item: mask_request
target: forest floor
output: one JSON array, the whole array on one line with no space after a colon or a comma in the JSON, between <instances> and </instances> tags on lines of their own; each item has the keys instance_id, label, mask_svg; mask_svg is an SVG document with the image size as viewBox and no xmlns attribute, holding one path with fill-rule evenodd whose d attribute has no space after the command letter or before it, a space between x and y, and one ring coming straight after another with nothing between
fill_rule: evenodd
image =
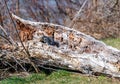
<instances>
[{"instance_id":1,"label":"forest floor","mask_svg":"<svg viewBox=\"0 0 120 84\"><path fill-rule=\"evenodd\" d=\"M9 78L7 78L3 80L0 81L0 84L120 84L120 80L113 78L107 77L103 75L99 76L89 76L78 73L75 73L62 70L57 70L59 71L55 71L48 75L47 76L44 72L37 74L33 73L28 75L29 76L22 77L24 76L20 77L22 76L16 76L16 75ZM120 38L112 39L114 38L111 38L102 40L104 42L109 45L114 47L120 50Z\"/></svg>"}]
</instances>

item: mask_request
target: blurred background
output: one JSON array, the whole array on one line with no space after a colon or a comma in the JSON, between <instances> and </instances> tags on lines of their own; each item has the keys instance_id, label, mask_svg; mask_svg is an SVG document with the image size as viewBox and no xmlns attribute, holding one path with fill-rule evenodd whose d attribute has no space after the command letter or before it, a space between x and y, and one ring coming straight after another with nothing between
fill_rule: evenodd
<instances>
[{"instance_id":1,"label":"blurred background","mask_svg":"<svg viewBox=\"0 0 120 84\"><path fill-rule=\"evenodd\" d=\"M63 25L69 27L70 24L71 26L71 27L84 33L92 36L97 39L112 38L119 38L120 36L120 0L88 0L87 2L80 13L72 25L70 23L78 12L85 1L86 0L5 0L11 13L13 13L22 18L25 19L33 21L48 22ZM0 0L0 25L2 25L9 34L10 35L15 39L17 38L16 33L13 27L14 27L11 20L8 12L5 6L4 0ZM0 33L1 34L2 34L1 30Z\"/></svg>"}]
</instances>

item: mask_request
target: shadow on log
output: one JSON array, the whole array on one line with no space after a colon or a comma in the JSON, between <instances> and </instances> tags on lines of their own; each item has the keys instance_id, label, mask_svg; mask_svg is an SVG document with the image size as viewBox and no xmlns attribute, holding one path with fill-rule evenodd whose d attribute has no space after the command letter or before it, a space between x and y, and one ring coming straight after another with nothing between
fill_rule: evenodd
<instances>
[{"instance_id":1,"label":"shadow on log","mask_svg":"<svg viewBox=\"0 0 120 84\"><path fill-rule=\"evenodd\" d=\"M69 69L79 71L86 74L93 74L98 73L105 74L109 75L113 77L120 77L120 51L115 48L108 46L104 43L95 39L94 38L90 36L75 30L74 29L63 26L50 23L36 22L25 20L13 14L12 15L12 16L16 22L19 27L18 29L20 30L20 36L22 40L23 38L23 42L26 48L28 49L31 56L37 59L37 61L35 61L35 63L38 67L41 63L46 64L50 64L54 66L54 65L60 67L65 67ZM13 53L11 52L3 52L3 49L1 53L5 53L5 57L9 59L10 59L10 56L13 56L18 59L27 60L27 57L25 57L25 53L23 53L21 44L18 42L17 42L19 47L20 48ZM59 46L55 46L50 44L55 43L58 45L59 43ZM47 37L46 38L44 41L43 37ZM43 60L41 61L39 63L39 60ZM1 54L1 55L2 56L4 54Z\"/></svg>"}]
</instances>

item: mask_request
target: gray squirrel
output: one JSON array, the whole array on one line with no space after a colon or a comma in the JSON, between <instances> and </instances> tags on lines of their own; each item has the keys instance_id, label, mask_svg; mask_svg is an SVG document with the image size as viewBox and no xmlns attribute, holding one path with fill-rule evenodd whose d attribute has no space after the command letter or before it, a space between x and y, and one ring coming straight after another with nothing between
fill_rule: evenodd
<instances>
[{"instance_id":1,"label":"gray squirrel","mask_svg":"<svg viewBox=\"0 0 120 84\"><path fill-rule=\"evenodd\" d=\"M53 40L55 39L53 37L43 36L42 35L41 42L46 43L49 45L55 46L59 47L59 43Z\"/></svg>"}]
</instances>

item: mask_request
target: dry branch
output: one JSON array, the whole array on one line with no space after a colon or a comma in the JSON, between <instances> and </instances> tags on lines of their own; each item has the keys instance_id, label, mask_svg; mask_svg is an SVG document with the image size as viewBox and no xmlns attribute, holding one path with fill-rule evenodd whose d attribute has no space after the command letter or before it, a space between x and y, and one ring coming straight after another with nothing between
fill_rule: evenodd
<instances>
[{"instance_id":1,"label":"dry branch","mask_svg":"<svg viewBox=\"0 0 120 84\"><path fill-rule=\"evenodd\" d=\"M77 13L74 17L72 21L70 23L68 27L72 28L75 23L75 22L78 17L79 15L80 17L80 13L81 13L83 8L87 2L89 0L85 0L83 4Z\"/></svg>"},{"instance_id":2,"label":"dry branch","mask_svg":"<svg viewBox=\"0 0 120 84\"><path fill-rule=\"evenodd\" d=\"M14 45L14 47L16 43L14 41L10 35L8 35L8 34L2 26L0 24L0 29L4 32L5 36L1 35L0 36L1 36L6 39L9 43Z\"/></svg>"}]
</instances>

